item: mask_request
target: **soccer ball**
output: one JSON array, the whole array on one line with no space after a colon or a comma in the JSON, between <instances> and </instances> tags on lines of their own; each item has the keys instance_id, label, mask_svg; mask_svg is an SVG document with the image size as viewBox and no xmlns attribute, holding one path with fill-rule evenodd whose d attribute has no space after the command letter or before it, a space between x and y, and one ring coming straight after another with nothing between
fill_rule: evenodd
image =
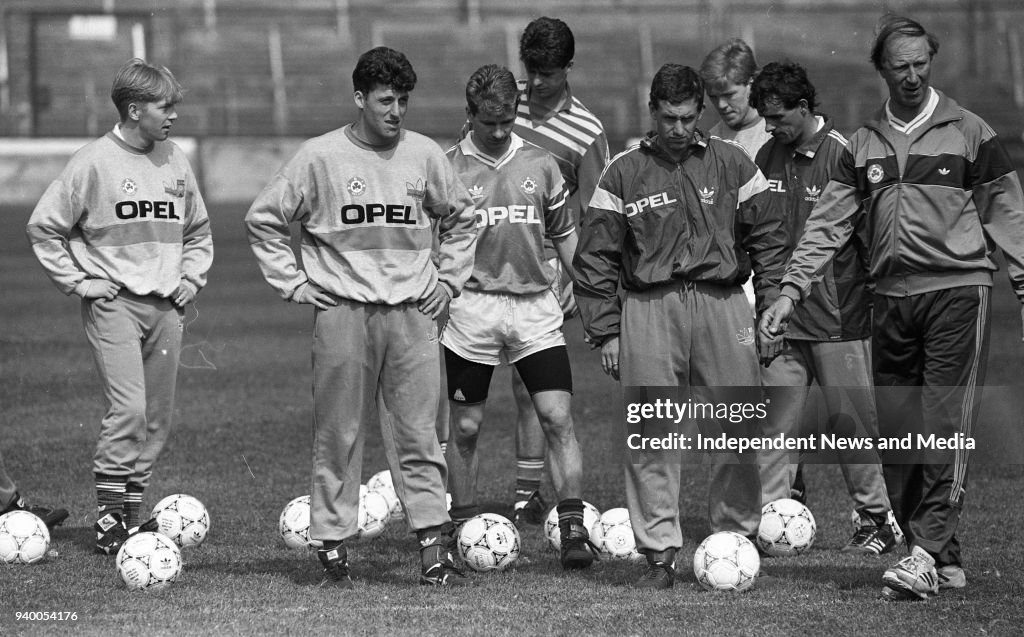
<instances>
[{"instance_id":1,"label":"soccer ball","mask_svg":"<svg viewBox=\"0 0 1024 637\"><path fill-rule=\"evenodd\" d=\"M545 522L545 533L550 545L557 551L560 550L560 530L558 524L558 518L557 505L550 510ZM593 505L584 501L584 525L590 534L593 535L592 529L601 517L600 511Z\"/></svg>"},{"instance_id":2,"label":"soccer ball","mask_svg":"<svg viewBox=\"0 0 1024 637\"><path fill-rule=\"evenodd\" d=\"M0 516L0 559L7 563L18 564L30 564L42 560L46 555L50 542L50 535L44 522L37 516L27 511L21 510L15 510Z\"/></svg>"},{"instance_id":3,"label":"soccer ball","mask_svg":"<svg viewBox=\"0 0 1024 637\"><path fill-rule=\"evenodd\" d=\"M358 532L354 539L371 539L377 537L383 533L391 516L391 504L385 496L378 492L369 490L365 485L360 485L360 495L357 516Z\"/></svg>"},{"instance_id":4,"label":"soccer ball","mask_svg":"<svg viewBox=\"0 0 1024 637\"><path fill-rule=\"evenodd\" d=\"M694 555L693 564L694 573L700 585L708 591L745 591L752 586L759 572L760 560L757 549L747 538L735 532L723 531L708 536L699 546Z\"/></svg>"},{"instance_id":5,"label":"soccer ball","mask_svg":"<svg viewBox=\"0 0 1024 637\"><path fill-rule=\"evenodd\" d=\"M602 556L612 559L631 560L643 559L643 555L636 550L636 543L632 528L628 510L622 507L609 509L602 514L592 528L592 541L600 550Z\"/></svg>"},{"instance_id":6,"label":"soccer ball","mask_svg":"<svg viewBox=\"0 0 1024 637\"><path fill-rule=\"evenodd\" d=\"M390 470L386 469L376 473L367 481L366 485L368 489L376 491L385 488L394 491L393 479Z\"/></svg>"},{"instance_id":7,"label":"soccer ball","mask_svg":"<svg viewBox=\"0 0 1024 637\"><path fill-rule=\"evenodd\" d=\"M806 506L793 499L783 498L767 504L762 508L762 514L756 542L766 554L777 557L796 555L808 550L815 539L816 525L812 514Z\"/></svg>"},{"instance_id":8,"label":"soccer ball","mask_svg":"<svg viewBox=\"0 0 1024 637\"><path fill-rule=\"evenodd\" d=\"M159 501L152 511L152 517L156 519L159 525L159 532L172 540L181 548L186 548L201 545L206 538L210 527L210 518L206 508L199 500L191 496L183 494L174 494Z\"/></svg>"},{"instance_id":9,"label":"soccer ball","mask_svg":"<svg viewBox=\"0 0 1024 637\"><path fill-rule=\"evenodd\" d=\"M118 551L116 558L117 570L122 580L130 590L159 590L167 587L176 580L182 569L181 553L177 545L169 538L159 533L151 532L140 532L128 538Z\"/></svg>"},{"instance_id":10,"label":"soccer ball","mask_svg":"<svg viewBox=\"0 0 1024 637\"><path fill-rule=\"evenodd\" d=\"M403 508L394 488L392 476L390 470L384 470L373 475L368 481L366 485L369 490L377 492L381 494L387 499L391 506L390 515L390 520L401 520L404 516Z\"/></svg>"},{"instance_id":11,"label":"soccer ball","mask_svg":"<svg viewBox=\"0 0 1024 637\"><path fill-rule=\"evenodd\" d=\"M286 545L290 548L298 549L305 548L322 548L322 542L310 539L309 535L310 519L310 495L304 495L291 500L284 508L279 519L279 532Z\"/></svg>"},{"instance_id":12,"label":"soccer ball","mask_svg":"<svg viewBox=\"0 0 1024 637\"><path fill-rule=\"evenodd\" d=\"M505 570L517 560L520 554L520 537L517 529L507 518L493 513L482 513L468 520L462 525L457 542L460 556L472 570L480 572Z\"/></svg>"}]
</instances>

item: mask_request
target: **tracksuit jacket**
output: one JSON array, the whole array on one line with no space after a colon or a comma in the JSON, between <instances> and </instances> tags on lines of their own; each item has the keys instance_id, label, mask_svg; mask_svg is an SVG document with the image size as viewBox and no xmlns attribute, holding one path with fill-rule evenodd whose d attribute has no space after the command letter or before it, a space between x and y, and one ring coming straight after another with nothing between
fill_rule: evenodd
<instances>
[{"instance_id":1,"label":"tracksuit jacket","mask_svg":"<svg viewBox=\"0 0 1024 637\"><path fill-rule=\"evenodd\" d=\"M1016 294L1024 303L1024 204L1019 177L993 130L980 118L939 92L940 100L930 120L912 132L905 166L899 166L896 150L897 134L888 125L883 108L852 136L838 166L807 223L804 234L785 271L782 293L795 298L807 295L813 281L835 249L844 244L856 224L864 223L870 250L870 273L879 295L904 296L969 285L990 285L997 266L991 257L993 241L1007 257L1010 280Z\"/></svg>"},{"instance_id":2,"label":"tracksuit jacket","mask_svg":"<svg viewBox=\"0 0 1024 637\"><path fill-rule=\"evenodd\" d=\"M824 124L806 143L796 148L772 138L758 151L756 162L768 181L767 208L769 217L781 219L785 239L787 260L796 247L808 218L830 179L846 148L847 139L835 129L831 120L825 119ZM869 308L865 249L860 243L861 237L856 236L841 248L822 270L822 279L814 283L806 300L797 306L786 333L786 338L819 342L859 340L870 336Z\"/></svg>"},{"instance_id":3,"label":"tracksuit jacket","mask_svg":"<svg viewBox=\"0 0 1024 637\"><path fill-rule=\"evenodd\" d=\"M588 334L598 343L619 334L621 305L618 289L640 291L679 281L704 282L727 286L743 284L754 270L758 299L765 298L769 290L776 289L785 254L779 219L768 218L765 196L767 185L763 176L740 145L697 132L691 154L678 164L660 149L653 134L611 160L583 218L580 241L574 260L576 296Z\"/></svg>"}]
</instances>

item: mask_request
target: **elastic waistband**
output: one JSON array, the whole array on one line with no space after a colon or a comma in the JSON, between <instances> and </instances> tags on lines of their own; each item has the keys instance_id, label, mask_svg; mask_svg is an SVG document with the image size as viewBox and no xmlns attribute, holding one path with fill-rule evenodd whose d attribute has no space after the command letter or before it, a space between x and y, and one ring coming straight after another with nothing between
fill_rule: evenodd
<instances>
[{"instance_id":1,"label":"elastic waistband","mask_svg":"<svg viewBox=\"0 0 1024 637\"><path fill-rule=\"evenodd\" d=\"M656 297L671 293L691 291L722 298L737 294L744 294L741 284L735 283L726 284L717 282L697 281L686 279L674 279L670 281L654 285L642 290L627 290L628 295L643 297Z\"/></svg>"}]
</instances>

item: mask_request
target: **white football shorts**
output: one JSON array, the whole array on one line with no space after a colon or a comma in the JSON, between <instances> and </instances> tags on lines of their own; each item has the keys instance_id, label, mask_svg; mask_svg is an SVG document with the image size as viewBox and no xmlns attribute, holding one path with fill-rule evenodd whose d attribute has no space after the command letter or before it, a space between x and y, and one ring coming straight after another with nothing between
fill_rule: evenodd
<instances>
[{"instance_id":1,"label":"white football shorts","mask_svg":"<svg viewBox=\"0 0 1024 637\"><path fill-rule=\"evenodd\" d=\"M467 360L482 364L496 366L504 362L514 363L532 354L553 347L566 345L562 331L563 317L559 301L551 290L532 294L518 295L487 293L466 289L450 305L448 322L441 335L441 344Z\"/></svg>"}]
</instances>

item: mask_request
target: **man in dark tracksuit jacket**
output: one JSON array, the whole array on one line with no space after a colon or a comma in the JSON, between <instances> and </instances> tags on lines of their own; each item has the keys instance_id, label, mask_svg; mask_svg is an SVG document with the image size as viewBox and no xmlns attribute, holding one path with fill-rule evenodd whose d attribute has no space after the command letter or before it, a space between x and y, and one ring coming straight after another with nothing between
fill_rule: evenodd
<instances>
[{"instance_id":1,"label":"man in dark tracksuit jacket","mask_svg":"<svg viewBox=\"0 0 1024 637\"><path fill-rule=\"evenodd\" d=\"M770 343L760 342L762 365L761 376L767 402L766 437L827 434L873 440L879 435L871 371L869 307L866 270L857 241L850 241L838 250L835 257L824 267L822 280L813 284L807 299L794 313L785 336ZM754 78L750 98L773 138L759 150L755 161L768 180L768 215L781 218L787 242L787 258L795 247L809 215L844 152L848 141L823 116L815 114L816 92L800 64L772 62ZM877 449L837 449L839 463L859 518L858 530L842 551L875 555L890 551L898 541ZM770 449L760 452L763 503L789 497L798 464L790 460L788 451ZM827 414L812 417L813 431L798 431L804 418L811 383L821 385Z\"/></svg>"},{"instance_id":2,"label":"man in dark tracksuit jacket","mask_svg":"<svg viewBox=\"0 0 1024 637\"><path fill-rule=\"evenodd\" d=\"M870 274L875 282L872 351L882 437L910 433L957 439L970 437L977 416L986 363L990 325L989 304L993 273L997 268L989 247L996 244L1006 256L1010 278L1017 297L1024 303L1024 197L1018 176L992 129L980 118L928 85L930 66L939 42L912 19L888 15L880 26L871 58L888 86L890 97L880 112L853 135L838 168L807 223L806 230L786 269L779 298L762 318L760 331L767 338L780 333L795 304L807 296L812 281L860 222L865 222L870 252ZM909 460L882 455L886 480L897 521L906 533L913 552L884 573L883 582L897 599L925 599L943 589L967 586L956 532L966 492L967 444L945 452L930 450Z\"/></svg>"},{"instance_id":3,"label":"man in dark tracksuit jacket","mask_svg":"<svg viewBox=\"0 0 1024 637\"><path fill-rule=\"evenodd\" d=\"M651 87L650 109L656 132L614 158L605 171L584 219L574 264L577 300L588 335L602 347L602 368L627 387L693 388L694 400L723 403L723 387L747 387L760 394L752 315L742 287L754 265L756 289L774 288L783 262L783 247L777 224L764 219L762 204L768 183L740 145L717 138L706 138L695 128L703 106L704 90L700 78L691 68L668 63L657 72ZM639 453L625 467L627 505L639 550L646 555L649 567L637 585L644 588L667 588L673 585L675 552L683 546L679 515L681 451ZM717 453L712 460L708 505L711 529L755 537L760 520L760 484L756 462ZM749 419L739 423L722 423L727 434L746 437L759 433L760 423Z\"/></svg>"}]
</instances>

